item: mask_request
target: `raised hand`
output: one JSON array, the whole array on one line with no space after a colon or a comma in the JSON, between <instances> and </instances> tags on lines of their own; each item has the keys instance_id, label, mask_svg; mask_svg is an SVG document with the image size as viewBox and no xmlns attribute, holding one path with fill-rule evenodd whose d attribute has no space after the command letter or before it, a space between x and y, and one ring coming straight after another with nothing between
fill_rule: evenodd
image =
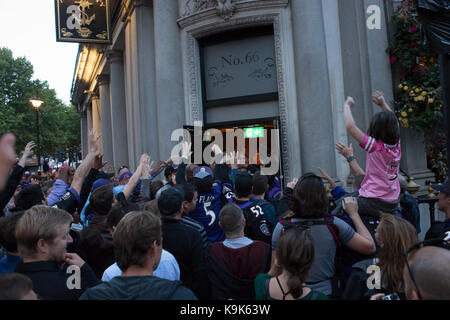
<instances>
[{"instance_id":1,"label":"raised hand","mask_svg":"<svg viewBox=\"0 0 450 320\"><path fill-rule=\"evenodd\" d=\"M88 140L89 150L91 152L96 153L98 148L98 142L101 136L95 137L96 132L95 129L91 129L89 132L88 136Z\"/></svg>"},{"instance_id":2,"label":"raised hand","mask_svg":"<svg viewBox=\"0 0 450 320\"><path fill-rule=\"evenodd\" d=\"M357 201L355 197L347 197L343 199L343 204L342 202L343 208L346 212L347 212L349 216L356 215L358 214L358 205Z\"/></svg>"},{"instance_id":3,"label":"raised hand","mask_svg":"<svg viewBox=\"0 0 450 320\"><path fill-rule=\"evenodd\" d=\"M107 163L106 161L103 161L103 154L99 154L95 156L93 168L97 170L101 170Z\"/></svg>"},{"instance_id":4,"label":"raised hand","mask_svg":"<svg viewBox=\"0 0 450 320\"><path fill-rule=\"evenodd\" d=\"M158 161L153 169L152 169L150 173L152 176L153 177L160 169L161 168L166 166L165 162L160 160L161 161Z\"/></svg>"},{"instance_id":5,"label":"raised hand","mask_svg":"<svg viewBox=\"0 0 450 320\"><path fill-rule=\"evenodd\" d=\"M379 106L383 110L390 110L390 108L387 104L384 97L382 92L378 91L375 91L372 96L373 102Z\"/></svg>"},{"instance_id":6,"label":"raised hand","mask_svg":"<svg viewBox=\"0 0 450 320\"><path fill-rule=\"evenodd\" d=\"M24 150L23 155L24 158L28 158L33 153L33 149L36 145L33 141L29 141L31 142L28 142Z\"/></svg>"},{"instance_id":7,"label":"raised hand","mask_svg":"<svg viewBox=\"0 0 450 320\"><path fill-rule=\"evenodd\" d=\"M350 107L352 107L355 103L354 99L353 98L348 96L345 102L345 104L349 106Z\"/></svg>"},{"instance_id":8,"label":"raised hand","mask_svg":"<svg viewBox=\"0 0 450 320\"><path fill-rule=\"evenodd\" d=\"M351 142L348 148L344 144L340 143L337 143L335 146L339 154L340 154L346 158L346 159L349 157L354 155L352 144Z\"/></svg>"},{"instance_id":9,"label":"raised hand","mask_svg":"<svg viewBox=\"0 0 450 320\"><path fill-rule=\"evenodd\" d=\"M295 178L287 184L287 187L293 189L294 189L298 181L298 178Z\"/></svg>"},{"instance_id":10,"label":"raised hand","mask_svg":"<svg viewBox=\"0 0 450 320\"><path fill-rule=\"evenodd\" d=\"M181 157L187 159L189 159L192 153L191 149L191 145L192 145L189 141L189 143L185 141L182 144L182 152Z\"/></svg>"}]
</instances>

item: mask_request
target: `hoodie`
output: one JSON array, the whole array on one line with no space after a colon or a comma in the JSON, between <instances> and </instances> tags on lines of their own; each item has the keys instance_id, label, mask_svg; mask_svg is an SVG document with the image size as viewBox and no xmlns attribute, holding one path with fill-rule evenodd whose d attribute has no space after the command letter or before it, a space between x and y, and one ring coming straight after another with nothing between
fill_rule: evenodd
<instances>
[{"instance_id":1,"label":"hoodie","mask_svg":"<svg viewBox=\"0 0 450 320\"><path fill-rule=\"evenodd\" d=\"M191 290L181 285L181 281L171 281L153 276L132 276L124 277L124 276L112 278L109 282L105 282L87 290L83 294L80 298L80 300L198 300Z\"/></svg>"}]
</instances>

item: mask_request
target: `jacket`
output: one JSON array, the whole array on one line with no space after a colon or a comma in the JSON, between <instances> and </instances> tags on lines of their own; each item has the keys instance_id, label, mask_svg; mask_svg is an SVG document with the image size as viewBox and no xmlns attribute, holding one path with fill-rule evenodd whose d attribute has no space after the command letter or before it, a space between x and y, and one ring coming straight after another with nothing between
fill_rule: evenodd
<instances>
[{"instance_id":1,"label":"jacket","mask_svg":"<svg viewBox=\"0 0 450 320\"><path fill-rule=\"evenodd\" d=\"M182 286L181 281L172 281L152 276L134 276L126 277L120 276L112 279L108 282L103 283L87 290L80 298L80 300L197 300L193 292L186 287Z\"/></svg>"}]
</instances>

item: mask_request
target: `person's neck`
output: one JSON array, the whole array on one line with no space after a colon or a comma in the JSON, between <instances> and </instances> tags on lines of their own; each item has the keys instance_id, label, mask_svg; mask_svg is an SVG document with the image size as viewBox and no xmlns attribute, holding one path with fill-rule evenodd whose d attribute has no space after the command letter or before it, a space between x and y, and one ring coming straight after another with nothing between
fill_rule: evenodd
<instances>
[{"instance_id":1,"label":"person's neck","mask_svg":"<svg viewBox=\"0 0 450 320\"><path fill-rule=\"evenodd\" d=\"M31 257L22 257L24 263L42 262L45 261L52 261L48 257L44 255L38 254L38 255Z\"/></svg>"},{"instance_id":2,"label":"person's neck","mask_svg":"<svg viewBox=\"0 0 450 320\"><path fill-rule=\"evenodd\" d=\"M245 237L244 233L240 233L240 234L230 236L226 236L226 239L229 240L241 238Z\"/></svg>"},{"instance_id":3,"label":"person's neck","mask_svg":"<svg viewBox=\"0 0 450 320\"><path fill-rule=\"evenodd\" d=\"M450 206L446 209L445 213L446 217L445 220L446 220L450 219Z\"/></svg>"},{"instance_id":4,"label":"person's neck","mask_svg":"<svg viewBox=\"0 0 450 320\"><path fill-rule=\"evenodd\" d=\"M11 256L19 257L20 256L18 252L8 252L7 250L7 254Z\"/></svg>"},{"instance_id":5,"label":"person's neck","mask_svg":"<svg viewBox=\"0 0 450 320\"><path fill-rule=\"evenodd\" d=\"M135 276L153 276L153 268L145 267L134 266L130 266L127 270L122 273L123 278L124 277Z\"/></svg>"},{"instance_id":6,"label":"person's neck","mask_svg":"<svg viewBox=\"0 0 450 320\"><path fill-rule=\"evenodd\" d=\"M265 194L259 195L257 195L253 194L253 198L257 199L261 199L264 200L265 196Z\"/></svg>"},{"instance_id":7,"label":"person's neck","mask_svg":"<svg viewBox=\"0 0 450 320\"><path fill-rule=\"evenodd\" d=\"M250 198L248 197L238 197L236 194L235 198L236 200L241 201L249 201Z\"/></svg>"},{"instance_id":8,"label":"person's neck","mask_svg":"<svg viewBox=\"0 0 450 320\"><path fill-rule=\"evenodd\" d=\"M284 291L286 292L290 289L288 289L287 280L290 276L290 273L285 270L283 270L283 271L278 277L279 280L282 286ZM302 285L303 286L303 290L302 294L298 299L304 298L306 295L310 293L311 289L306 286L304 282Z\"/></svg>"}]
</instances>

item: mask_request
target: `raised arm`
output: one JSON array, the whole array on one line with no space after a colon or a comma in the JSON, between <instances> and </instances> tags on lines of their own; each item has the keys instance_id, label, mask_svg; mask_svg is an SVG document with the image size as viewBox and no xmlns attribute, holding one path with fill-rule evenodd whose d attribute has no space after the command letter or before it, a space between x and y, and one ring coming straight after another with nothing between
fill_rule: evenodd
<instances>
[{"instance_id":1,"label":"raised arm","mask_svg":"<svg viewBox=\"0 0 450 320\"><path fill-rule=\"evenodd\" d=\"M29 141L31 142L28 142L23 152L23 154L21 158L17 164L24 168L26 160L31 156L33 152L33 148L36 146L34 142L33 141Z\"/></svg>"},{"instance_id":2,"label":"raised arm","mask_svg":"<svg viewBox=\"0 0 450 320\"><path fill-rule=\"evenodd\" d=\"M344 119L347 131L360 143L362 142L364 135L364 133L356 126L351 110L351 108L355 103L353 99L354 98L348 97L344 104Z\"/></svg>"},{"instance_id":3,"label":"raised arm","mask_svg":"<svg viewBox=\"0 0 450 320\"><path fill-rule=\"evenodd\" d=\"M146 166L146 162L150 163L150 158L147 154L143 154L140 159L140 163L138 167L133 174L124 190L123 191L124 197L128 200L131 194L137 185L142 174L142 169L145 164ZM147 175L147 179L148 177L148 172L151 170L148 170Z\"/></svg>"},{"instance_id":4,"label":"raised arm","mask_svg":"<svg viewBox=\"0 0 450 320\"><path fill-rule=\"evenodd\" d=\"M373 102L379 106L384 111L392 111L391 109L386 102L382 92L379 91L375 91L372 96L373 100Z\"/></svg>"},{"instance_id":5,"label":"raised arm","mask_svg":"<svg viewBox=\"0 0 450 320\"><path fill-rule=\"evenodd\" d=\"M354 155L352 144L350 143L349 147L347 147L343 144L338 142L335 146L339 154L340 154L346 159L349 164L350 169L353 176L364 175L365 175L365 171L360 167Z\"/></svg>"},{"instance_id":6,"label":"raised arm","mask_svg":"<svg viewBox=\"0 0 450 320\"><path fill-rule=\"evenodd\" d=\"M343 205L344 209L351 218L356 230L356 232L352 238L347 242L346 246L353 250L357 252L365 255L369 255L373 254L376 250L375 243L370 233L362 221L359 215L358 210L358 206L356 198L352 197L344 198Z\"/></svg>"},{"instance_id":7,"label":"raised arm","mask_svg":"<svg viewBox=\"0 0 450 320\"><path fill-rule=\"evenodd\" d=\"M88 153L85 158L75 172L71 187L73 189L79 194L80 194L84 178L85 178L91 167L93 167L98 146L98 140L100 137L95 138L95 130L89 131L89 144L90 148Z\"/></svg>"}]
</instances>

